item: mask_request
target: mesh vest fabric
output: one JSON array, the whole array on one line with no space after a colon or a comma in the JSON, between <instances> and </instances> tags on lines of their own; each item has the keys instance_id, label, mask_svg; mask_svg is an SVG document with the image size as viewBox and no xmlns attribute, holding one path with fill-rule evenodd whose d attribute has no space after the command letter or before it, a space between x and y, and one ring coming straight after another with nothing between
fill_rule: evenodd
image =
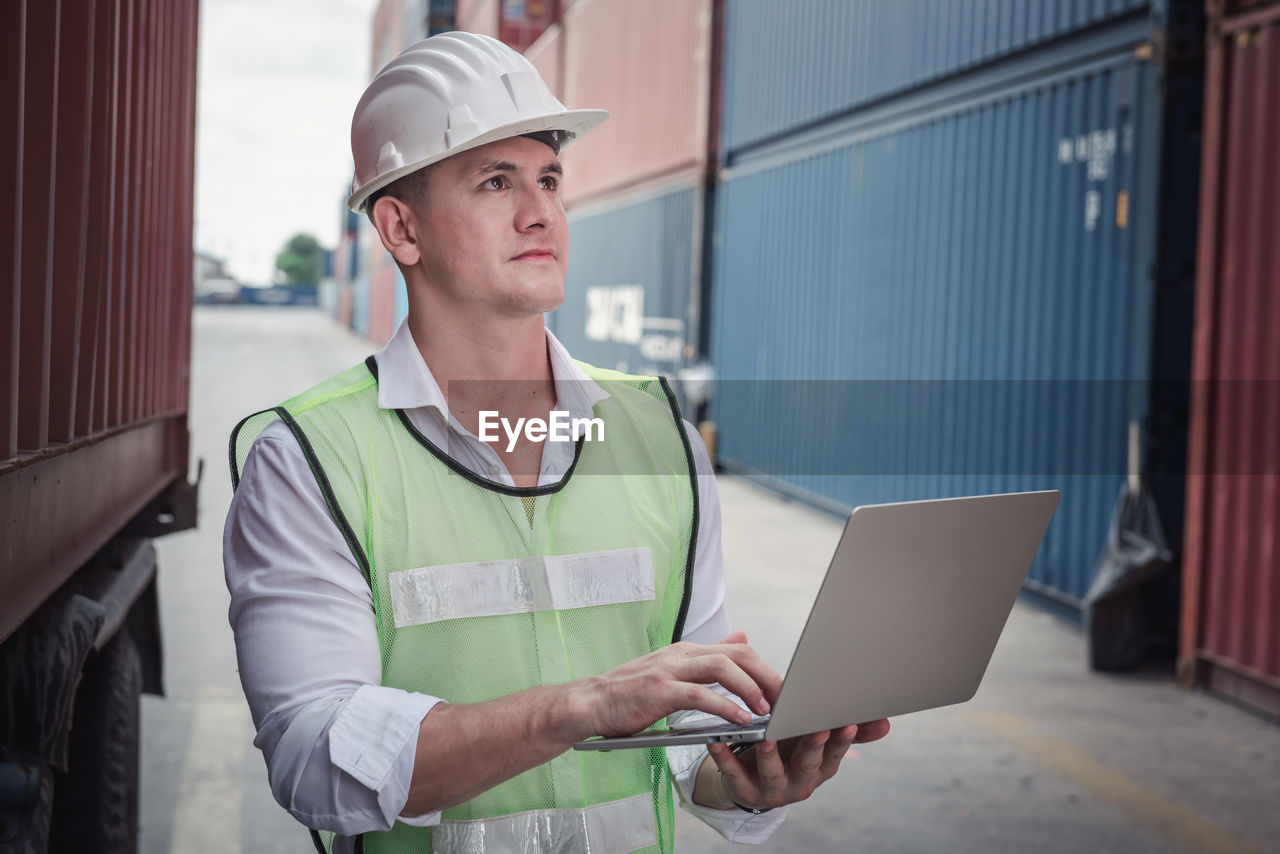
<instances>
[{"instance_id":1,"label":"mesh vest fabric","mask_svg":"<svg viewBox=\"0 0 1280 854\"><path fill-rule=\"evenodd\" d=\"M463 468L417 432L403 411L378 409L376 365L371 358L279 406L244 419L232 434L230 453L234 485L254 439L272 422L282 418L298 438L335 521L372 587L385 685L437 696L455 703L481 702L539 685L558 684L598 673L669 644L682 634L697 530L697 485L691 452L674 396L661 378L635 377L582 365L588 376L611 395L593 410L604 425L604 440L578 440L574 465L559 483L523 490L485 480ZM512 814L594 816L597 824L645 793L652 804L655 844L638 850L670 851L673 833L673 806L664 750L568 752L443 813L442 831L396 824L390 832L364 834L364 852L423 852L466 837L466 828Z\"/></svg>"}]
</instances>

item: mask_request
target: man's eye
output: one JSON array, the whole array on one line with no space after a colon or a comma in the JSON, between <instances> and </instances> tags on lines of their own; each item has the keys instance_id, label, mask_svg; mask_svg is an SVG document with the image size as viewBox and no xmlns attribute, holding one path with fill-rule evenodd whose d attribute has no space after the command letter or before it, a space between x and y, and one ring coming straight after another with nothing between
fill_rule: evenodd
<instances>
[{"instance_id":1,"label":"man's eye","mask_svg":"<svg viewBox=\"0 0 1280 854\"><path fill-rule=\"evenodd\" d=\"M556 178L552 176L545 176L541 179L541 183L544 189L554 189L558 186L558 182Z\"/></svg>"},{"instance_id":2,"label":"man's eye","mask_svg":"<svg viewBox=\"0 0 1280 854\"><path fill-rule=\"evenodd\" d=\"M501 189L505 186L504 177L496 176L487 180L487 185L492 189Z\"/></svg>"}]
</instances>

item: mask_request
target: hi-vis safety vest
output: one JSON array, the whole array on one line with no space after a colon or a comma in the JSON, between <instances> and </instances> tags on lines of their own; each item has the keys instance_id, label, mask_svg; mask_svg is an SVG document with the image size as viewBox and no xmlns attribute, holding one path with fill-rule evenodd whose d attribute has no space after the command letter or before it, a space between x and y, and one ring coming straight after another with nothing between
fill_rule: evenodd
<instances>
[{"instance_id":1,"label":"hi-vis safety vest","mask_svg":"<svg viewBox=\"0 0 1280 854\"><path fill-rule=\"evenodd\" d=\"M234 486L255 437L270 423L282 419L298 439L334 520L372 587L382 660L382 684L461 703L482 702L532 687L565 682L600 673L680 639L687 610L697 531L697 484L692 453L674 397L664 379L632 376L582 365L584 372L611 395L593 408L604 424L604 440L578 439L573 466L557 484L516 489L483 479L461 466L417 431L403 411L378 409L376 362L371 358L273 409L247 416L232 433L230 454ZM664 749L568 752L446 811L438 828L416 828L398 822L390 831L364 834L354 848L368 852L557 852L672 851L674 814Z\"/></svg>"}]
</instances>

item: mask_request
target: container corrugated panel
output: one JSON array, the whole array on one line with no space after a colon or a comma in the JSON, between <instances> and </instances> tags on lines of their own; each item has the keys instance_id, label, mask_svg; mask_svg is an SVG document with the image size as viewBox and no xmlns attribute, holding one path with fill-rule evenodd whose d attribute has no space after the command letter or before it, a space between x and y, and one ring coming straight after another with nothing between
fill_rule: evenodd
<instances>
[{"instance_id":1,"label":"container corrugated panel","mask_svg":"<svg viewBox=\"0 0 1280 854\"><path fill-rule=\"evenodd\" d=\"M399 273L394 260L382 245L373 226L369 224L364 228L367 239L367 294L368 304L365 319L366 328L362 332L379 346L388 340L393 329L396 281Z\"/></svg>"},{"instance_id":2,"label":"container corrugated panel","mask_svg":"<svg viewBox=\"0 0 1280 854\"><path fill-rule=\"evenodd\" d=\"M408 309L407 287L403 275L397 266L394 270L395 279L394 292L394 300L392 322L390 331L393 332L407 315Z\"/></svg>"},{"instance_id":3,"label":"container corrugated panel","mask_svg":"<svg viewBox=\"0 0 1280 854\"><path fill-rule=\"evenodd\" d=\"M535 42L559 17L559 3L555 0L503 0L500 9L500 23L499 28L501 40L517 50L522 52Z\"/></svg>"},{"instance_id":4,"label":"container corrugated panel","mask_svg":"<svg viewBox=\"0 0 1280 854\"><path fill-rule=\"evenodd\" d=\"M781 3L771 0L727 0L726 17L723 145L727 151L734 151L865 104L1147 9L1145 0L845 0L803 0Z\"/></svg>"},{"instance_id":5,"label":"container corrugated panel","mask_svg":"<svg viewBox=\"0 0 1280 854\"><path fill-rule=\"evenodd\" d=\"M1264 8L1270 5L1274 5L1274 0L1207 0L1206 6L1209 13L1218 16L1242 13Z\"/></svg>"},{"instance_id":6,"label":"container corrugated panel","mask_svg":"<svg viewBox=\"0 0 1280 854\"><path fill-rule=\"evenodd\" d=\"M563 56L563 28L558 25L553 25L524 53L535 67L554 95L563 101L564 97Z\"/></svg>"},{"instance_id":7,"label":"container corrugated panel","mask_svg":"<svg viewBox=\"0 0 1280 854\"><path fill-rule=\"evenodd\" d=\"M405 23L405 0L380 0L372 18L371 37L371 58L370 77L377 73L383 66L398 54L406 44Z\"/></svg>"},{"instance_id":8,"label":"container corrugated panel","mask_svg":"<svg viewBox=\"0 0 1280 854\"><path fill-rule=\"evenodd\" d=\"M571 7L564 15L565 103L571 108L601 108L610 111L610 119L565 151L565 200L571 204L667 176L705 163L710 72L711 0L654 0L640 4L626 0L596 0Z\"/></svg>"},{"instance_id":9,"label":"container corrugated panel","mask_svg":"<svg viewBox=\"0 0 1280 854\"><path fill-rule=\"evenodd\" d=\"M1276 225L1280 220L1280 112L1274 108L1280 96L1280 4L1275 4L1242 26L1219 23L1221 35L1211 43L1207 76L1203 193L1214 215L1201 220L1186 540L1181 661L1184 679L1199 681L1280 716L1280 335L1280 243Z\"/></svg>"},{"instance_id":10,"label":"container corrugated panel","mask_svg":"<svg viewBox=\"0 0 1280 854\"><path fill-rule=\"evenodd\" d=\"M367 335L376 346L380 347L388 341L392 332L395 308L395 291L397 271L393 265L388 264L370 272L368 329Z\"/></svg>"},{"instance_id":11,"label":"container corrugated panel","mask_svg":"<svg viewBox=\"0 0 1280 854\"><path fill-rule=\"evenodd\" d=\"M338 305L336 317L338 323L343 326L353 329L352 308L352 303L353 285L350 281L341 285L338 297Z\"/></svg>"},{"instance_id":12,"label":"container corrugated panel","mask_svg":"<svg viewBox=\"0 0 1280 854\"><path fill-rule=\"evenodd\" d=\"M500 0L457 0L456 9L456 25L458 30L466 31L491 36L495 38L499 38L500 10Z\"/></svg>"},{"instance_id":13,"label":"container corrugated panel","mask_svg":"<svg viewBox=\"0 0 1280 854\"><path fill-rule=\"evenodd\" d=\"M454 31L458 29L456 21L456 5L455 0L430 0L425 4L427 13L425 35L430 36L446 32Z\"/></svg>"},{"instance_id":14,"label":"container corrugated panel","mask_svg":"<svg viewBox=\"0 0 1280 854\"><path fill-rule=\"evenodd\" d=\"M1159 117L1151 100L1152 68L1126 54L1011 87L964 104L939 104L932 113L868 126L819 147L738 163L720 186L712 307L712 358L720 378L713 403L720 461L838 505L1039 488L1061 488L1063 499L1030 577L1032 585L1072 605L1083 595L1124 472L1127 422L1143 418L1154 289L1148 280L1155 212Z\"/></svg>"},{"instance_id":15,"label":"container corrugated panel","mask_svg":"<svg viewBox=\"0 0 1280 854\"><path fill-rule=\"evenodd\" d=\"M363 271L354 281L351 293L351 302L350 323L351 329L361 336L369 337L370 331L370 304L371 300L369 274Z\"/></svg>"},{"instance_id":16,"label":"container corrugated panel","mask_svg":"<svg viewBox=\"0 0 1280 854\"><path fill-rule=\"evenodd\" d=\"M198 13L196 1L124 0L113 4L60 0L10 0L0 5L0 222L0 302L0 532L0 638L186 469L192 258L196 30Z\"/></svg>"},{"instance_id":17,"label":"container corrugated panel","mask_svg":"<svg viewBox=\"0 0 1280 854\"><path fill-rule=\"evenodd\" d=\"M690 318L695 296L694 239L699 193L687 182L657 192L582 211L571 216L572 239L563 306L548 317L549 326L575 357L602 367L646 374L670 374L682 365L692 336Z\"/></svg>"}]
</instances>

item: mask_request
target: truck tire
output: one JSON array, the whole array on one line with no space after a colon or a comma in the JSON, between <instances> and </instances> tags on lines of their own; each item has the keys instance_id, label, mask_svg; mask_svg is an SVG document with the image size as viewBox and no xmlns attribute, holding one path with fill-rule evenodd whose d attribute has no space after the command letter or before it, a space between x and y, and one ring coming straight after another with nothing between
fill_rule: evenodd
<instances>
[{"instance_id":1,"label":"truck tire","mask_svg":"<svg viewBox=\"0 0 1280 854\"><path fill-rule=\"evenodd\" d=\"M139 653L127 630L121 629L100 651L88 658L76 695L67 771L55 774L54 803L49 852L100 852L104 854L135 854L137 848L140 709L142 671Z\"/></svg>"}]
</instances>

